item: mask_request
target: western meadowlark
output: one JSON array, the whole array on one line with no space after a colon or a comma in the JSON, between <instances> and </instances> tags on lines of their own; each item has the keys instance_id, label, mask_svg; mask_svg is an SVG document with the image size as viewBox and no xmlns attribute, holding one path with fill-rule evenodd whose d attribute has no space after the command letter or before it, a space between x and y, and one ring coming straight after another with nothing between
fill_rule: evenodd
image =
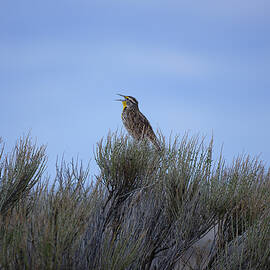
<instances>
[{"instance_id":1,"label":"western meadowlark","mask_svg":"<svg viewBox=\"0 0 270 270\"><path fill-rule=\"evenodd\" d=\"M118 99L118 101L121 101L123 105L122 118L123 123L129 134L137 141L142 140L146 138L151 141L156 148L157 150L161 150L156 136L149 122L145 116L141 113L138 106L138 101L134 98L135 97L118 94L119 95L125 98L123 99Z\"/></svg>"}]
</instances>

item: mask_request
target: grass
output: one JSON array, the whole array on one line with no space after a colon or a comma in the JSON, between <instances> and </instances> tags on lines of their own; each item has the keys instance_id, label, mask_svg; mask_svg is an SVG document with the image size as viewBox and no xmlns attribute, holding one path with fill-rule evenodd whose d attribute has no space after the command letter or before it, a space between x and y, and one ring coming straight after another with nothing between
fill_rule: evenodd
<instances>
[{"instance_id":1,"label":"grass","mask_svg":"<svg viewBox=\"0 0 270 270\"><path fill-rule=\"evenodd\" d=\"M181 262L191 247L215 227L217 231L211 251L203 264L197 265L195 269L269 269L270 242L269 221L269 202L270 170L265 169L261 161L249 156L237 157L232 164L226 165L221 154L218 160L213 160L213 138L208 143L198 136L187 136L171 138L167 142L161 133L162 150L158 152L146 142L137 143L123 134L111 133L97 144L95 159L100 169L100 173L94 180L90 175L89 168L84 168L77 160L69 163L62 161L57 165L55 179L49 179L44 175L47 160L45 147L33 144L30 137L21 138L11 153L5 153L3 146L0 151L0 269L155 269L182 269Z\"/></svg>"}]
</instances>

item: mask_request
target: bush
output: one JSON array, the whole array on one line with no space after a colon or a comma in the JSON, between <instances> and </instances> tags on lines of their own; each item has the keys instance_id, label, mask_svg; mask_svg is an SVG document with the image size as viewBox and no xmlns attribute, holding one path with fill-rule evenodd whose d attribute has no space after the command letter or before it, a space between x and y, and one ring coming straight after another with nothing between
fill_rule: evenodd
<instances>
[{"instance_id":1,"label":"bush","mask_svg":"<svg viewBox=\"0 0 270 270\"><path fill-rule=\"evenodd\" d=\"M55 179L49 179L44 176L46 161L45 146L37 147L29 137L20 140L10 155L1 150L0 180L0 269L184 269L183 260L190 248L214 228L218 228L211 251L203 264L198 264L196 269L266 269L269 264L269 187L270 173L266 172L261 162L248 156L237 158L231 166L226 165L221 155L218 161L213 161L213 139L207 145L203 139L186 135L182 138L177 137L166 142L161 134L162 149L159 153L146 141L137 143L122 134L112 133L98 143L95 158L101 172L95 179L90 178L88 166L85 170L77 160L67 164L64 160L57 165ZM190 261L185 261L186 268Z\"/></svg>"}]
</instances>

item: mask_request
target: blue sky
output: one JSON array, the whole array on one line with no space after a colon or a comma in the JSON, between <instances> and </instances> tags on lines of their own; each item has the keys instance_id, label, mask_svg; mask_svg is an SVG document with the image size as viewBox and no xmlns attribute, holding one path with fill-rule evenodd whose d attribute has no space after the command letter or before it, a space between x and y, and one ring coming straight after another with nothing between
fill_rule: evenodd
<instances>
[{"instance_id":1,"label":"blue sky","mask_svg":"<svg viewBox=\"0 0 270 270\"><path fill-rule=\"evenodd\" d=\"M96 0L22 1L0 1L0 51L1 135L8 148L13 145L18 137L31 131L32 136L40 143L47 144L47 152L49 156L49 172L53 174L56 157L64 154L67 160L78 156L86 163L91 160L90 165L96 173L93 151L96 144L109 130L113 131L122 127L121 116L122 105L114 101L116 92L134 96L139 100L141 111L148 117L154 129L160 128L167 137L170 133L183 135L185 131L210 136L213 131L216 151L224 144L223 151L225 159L230 163L234 156L243 153L258 155L268 164L270 159L270 127L269 123L270 111L270 2L266 0L189 1L155 0L142 1L134 0L110 1Z\"/></svg>"}]
</instances>

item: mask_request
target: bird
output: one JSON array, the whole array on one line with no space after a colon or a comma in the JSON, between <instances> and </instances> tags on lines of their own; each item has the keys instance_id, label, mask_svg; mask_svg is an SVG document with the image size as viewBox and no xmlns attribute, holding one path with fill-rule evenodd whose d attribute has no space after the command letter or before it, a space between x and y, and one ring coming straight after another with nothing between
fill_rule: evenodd
<instances>
[{"instance_id":1,"label":"bird","mask_svg":"<svg viewBox=\"0 0 270 270\"><path fill-rule=\"evenodd\" d=\"M123 105L123 110L121 116L124 125L128 132L136 141L140 141L146 139L150 140L150 141L155 147L159 152L161 150L159 142L150 124L150 123L144 115L140 112L137 99L131 96L121 95L123 94L117 94L120 96L124 98L125 99L117 99L117 101L121 101Z\"/></svg>"}]
</instances>

